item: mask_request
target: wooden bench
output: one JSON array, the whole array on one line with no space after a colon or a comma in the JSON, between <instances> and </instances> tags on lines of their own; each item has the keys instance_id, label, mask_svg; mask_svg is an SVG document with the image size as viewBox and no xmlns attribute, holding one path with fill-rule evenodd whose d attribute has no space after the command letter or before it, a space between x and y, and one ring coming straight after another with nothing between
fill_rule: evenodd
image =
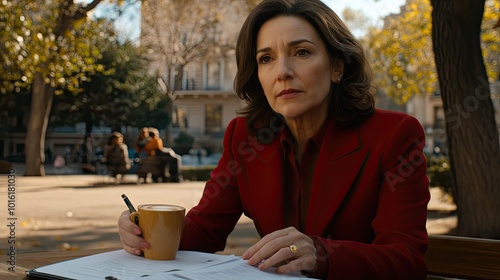
<instances>
[{"instance_id":1,"label":"wooden bench","mask_svg":"<svg viewBox=\"0 0 500 280\"><path fill-rule=\"evenodd\" d=\"M485 239L442 235L429 235L429 246L426 254L426 258L428 265L428 279L444 279L442 277L464 279L500 279L500 240Z\"/></svg>"}]
</instances>

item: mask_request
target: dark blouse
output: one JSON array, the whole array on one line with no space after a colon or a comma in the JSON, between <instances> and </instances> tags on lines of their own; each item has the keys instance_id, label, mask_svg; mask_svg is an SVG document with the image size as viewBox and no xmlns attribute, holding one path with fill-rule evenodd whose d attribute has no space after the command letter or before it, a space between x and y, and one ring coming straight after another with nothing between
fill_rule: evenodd
<instances>
[{"instance_id":1,"label":"dark blouse","mask_svg":"<svg viewBox=\"0 0 500 280\"><path fill-rule=\"evenodd\" d=\"M296 145L290 131L286 129L281 133L280 140L284 155L284 172L285 184L284 188L285 202L285 225L294 227L305 234L306 220L315 168L321 145L327 126L325 122L311 138L306 142L301 159L297 159L295 155ZM314 276L321 276L326 275L328 260L318 258L319 263L317 269L313 272ZM313 238L317 250L317 254L325 256L324 249L321 243L317 241Z\"/></svg>"}]
</instances>

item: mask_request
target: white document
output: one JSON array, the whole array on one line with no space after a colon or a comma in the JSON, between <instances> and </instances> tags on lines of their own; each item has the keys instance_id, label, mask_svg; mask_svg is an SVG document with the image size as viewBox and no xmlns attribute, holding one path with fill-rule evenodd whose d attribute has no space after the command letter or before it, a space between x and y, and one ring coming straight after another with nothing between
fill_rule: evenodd
<instances>
[{"instance_id":1,"label":"white document","mask_svg":"<svg viewBox=\"0 0 500 280\"><path fill-rule=\"evenodd\" d=\"M179 251L175 260L165 261L150 260L143 257L133 255L121 250L108 252L94 255L57 263L27 271L28 276L29 275L51 279L106 279L113 280L144 279L145 276L159 273L160 272L199 269L239 258L233 255L220 255L189 251Z\"/></svg>"},{"instance_id":2,"label":"white document","mask_svg":"<svg viewBox=\"0 0 500 280\"><path fill-rule=\"evenodd\" d=\"M274 272L275 268L271 268L265 271L262 271L255 267L248 265L246 260L245 260L239 258L218 264L214 266L193 270L180 271L163 273L153 275L143 278L145 280L236 280L253 280L264 279L268 280L291 279L301 279L306 277L299 273L295 274L279 274Z\"/></svg>"},{"instance_id":3,"label":"white document","mask_svg":"<svg viewBox=\"0 0 500 280\"><path fill-rule=\"evenodd\" d=\"M27 275L50 279L73 279L84 280L88 279L125 280L135 280L178 279L213 280L235 279L242 280L300 278L306 278L301 275L285 275L274 273L274 268L267 271L262 271L248 264L239 257L232 255L221 255L189 251L179 251L175 260L165 261L150 260L143 257L132 255L122 250L108 252L61 262L27 271Z\"/></svg>"}]
</instances>

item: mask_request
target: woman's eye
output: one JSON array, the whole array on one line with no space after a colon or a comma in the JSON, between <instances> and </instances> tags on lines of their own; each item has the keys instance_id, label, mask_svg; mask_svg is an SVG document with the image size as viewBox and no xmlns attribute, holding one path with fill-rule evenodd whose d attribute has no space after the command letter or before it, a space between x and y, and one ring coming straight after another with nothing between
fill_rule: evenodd
<instances>
[{"instance_id":1,"label":"woman's eye","mask_svg":"<svg viewBox=\"0 0 500 280\"><path fill-rule=\"evenodd\" d=\"M269 56L263 55L265 56L261 56L259 59L259 62L262 63L268 63L272 60L271 59Z\"/></svg>"},{"instance_id":2,"label":"woman's eye","mask_svg":"<svg viewBox=\"0 0 500 280\"><path fill-rule=\"evenodd\" d=\"M295 53L299 56L305 56L309 54L309 51L305 49L300 49Z\"/></svg>"}]
</instances>

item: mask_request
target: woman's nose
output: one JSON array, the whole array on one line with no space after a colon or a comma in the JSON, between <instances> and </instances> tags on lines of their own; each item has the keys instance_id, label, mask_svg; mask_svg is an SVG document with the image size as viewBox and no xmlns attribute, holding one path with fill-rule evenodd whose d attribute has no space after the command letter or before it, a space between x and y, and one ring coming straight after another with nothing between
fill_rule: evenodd
<instances>
[{"instance_id":1,"label":"woman's nose","mask_svg":"<svg viewBox=\"0 0 500 280\"><path fill-rule=\"evenodd\" d=\"M285 58L281 58L283 59L279 59L277 65L277 76L279 80L287 80L293 78L293 70L290 63L289 59Z\"/></svg>"}]
</instances>

